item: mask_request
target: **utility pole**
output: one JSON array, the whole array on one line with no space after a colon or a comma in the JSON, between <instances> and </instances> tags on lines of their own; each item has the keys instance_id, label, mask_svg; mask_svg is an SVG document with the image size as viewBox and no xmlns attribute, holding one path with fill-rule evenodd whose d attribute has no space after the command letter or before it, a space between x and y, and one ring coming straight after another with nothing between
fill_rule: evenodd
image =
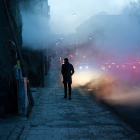
<instances>
[{"instance_id":1,"label":"utility pole","mask_svg":"<svg viewBox=\"0 0 140 140\"><path fill-rule=\"evenodd\" d=\"M44 87L45 83L44 76L45 78L44 71L44 49L42 49L42 87Z\"/></svg>"},{"instance_id":2,"label":"utility pole","mask_svg":"<svg viewBox=\"0 0 140 140\"><path fill-rule=\"evenodd\" d=\"M47 47L47 72L48 74L49 66L49 54L48 56L49 52L49 49Z\"/></svg>"}]
</instances>

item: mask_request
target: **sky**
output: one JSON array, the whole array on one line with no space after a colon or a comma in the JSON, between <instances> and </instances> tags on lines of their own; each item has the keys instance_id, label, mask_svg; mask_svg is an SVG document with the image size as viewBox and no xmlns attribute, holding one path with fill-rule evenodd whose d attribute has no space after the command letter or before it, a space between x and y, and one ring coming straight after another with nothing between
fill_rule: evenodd
<instances>
[{"instance_id":1,"label":"sky","mask_svg":"<svg viewBox=\"0 0 140 140\"><path fill-rule=\"evenodd\" d=\"M107 12L109 14L119 14L121 11L122 7L126 5L131 0L48 0L48 2L50 6L50 13L51 17L50 21L51 33L60 34L64 34L75 33L76 31L76 27L77 27L85 21L89 19L93 16L103 11ZM75 14L78 16L73 16L73 14Z\"/></svg>"}]
</instances>

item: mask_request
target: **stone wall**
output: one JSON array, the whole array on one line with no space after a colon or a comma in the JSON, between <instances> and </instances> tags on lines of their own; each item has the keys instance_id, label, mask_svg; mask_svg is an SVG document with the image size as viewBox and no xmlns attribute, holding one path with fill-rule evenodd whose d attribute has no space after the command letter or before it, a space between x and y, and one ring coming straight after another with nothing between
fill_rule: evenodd
<instances>
[{"instance_id":1,"label":"stone wall","mask_svg":"<svg viewBox=\"0 0 140 140\"><path fill-rule=\"evenodd\" d=\"M42 58L42 53L39 51L35 51L24 48L23 47L22 52L23 58L25 62L25 66L28 74L28 79L31 87L39 87L43 85L41 85L42 83L42 62L41 64L42 60L41 62Z\"/></svg>"},{"instance_id":2,"label":"stone wall","mask_svg":"<svg viewBox=\"0 0 140 140\"><path fill-rule=\"evenodd\" d=\"M3 112L7 113L11 112L10 113L16 110L16 106L17 102L16 97L16 80L14 75L13 66L16 65L17 60L16 59L16 48L13 44L9 42L9 40L13 41L13 39L9 25L5 10L4 5L2 1L0 1L0 19L1 23L0 30L0 108L3 108L4 106L4 110ZM22 35L21 37L22 29L22 22L20 12L18 6L18 0L6 0L6 2L10 15L13 27L19 44L21 47L22 41Z\"/></svg>"},{"instance_id":3,"label":"stone wall","mask_svg":"<svg viewBox=\"0 0 140 140\"><path fill-rule=\"evenodd\" d=\"M12 43L10 42L14 40L11 32L7 16L5 10L4 5L2 0L0 2L0 19L1 23L0 30L0 115L6 113L10 113L17 112L17 91L15 75L13 68L17 63L16 52L16 46ZM35 87L37 87L41 86L42 82L42 55L41 51L33 51L25 49L22 48L22 17L20 12L19 5L20 0L5 0L10 16L12 24L13 29L19 46L22 53L23 60L25 61L25 66L27 70L28 77L29 83L30 81L30 86ZM46 57L44 63L44 66L46 63ZM46 70L45 73L47 73Z\"/></svg>"}]
</instances>

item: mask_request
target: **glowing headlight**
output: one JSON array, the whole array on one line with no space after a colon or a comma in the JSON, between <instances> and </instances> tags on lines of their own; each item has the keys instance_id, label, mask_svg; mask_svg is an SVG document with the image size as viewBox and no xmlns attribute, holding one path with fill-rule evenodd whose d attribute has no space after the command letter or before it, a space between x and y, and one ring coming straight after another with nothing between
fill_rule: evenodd
<instances>
[{"instance_id":1,"label":"glowing headlight","mask_svg":"<svg viewBox=\"0 0 140 140\"><path fill-rule=\"evenodd\" d=\"M82 67L79 68L82 69Z\"/></svg>"},{"instance_id":2,"label":"glowing headlight","mask_svg":"<svg viewBox=\"0 0 140 140\"><path fill-rule=\"evenodd\" d=\"M88 66L86 66L86 69L88 69Z\"/></svg>"}]
</instances>

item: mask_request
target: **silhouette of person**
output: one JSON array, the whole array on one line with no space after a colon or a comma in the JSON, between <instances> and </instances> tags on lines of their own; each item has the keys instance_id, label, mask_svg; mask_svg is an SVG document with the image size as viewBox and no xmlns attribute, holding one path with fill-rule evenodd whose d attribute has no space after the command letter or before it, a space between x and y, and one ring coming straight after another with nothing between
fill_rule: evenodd
<instances>
[{"instance_id":1,"label":"silhouette of person","mask_svg":"<svg viewBox=\"0 0 140 140\"><path fill-rule=\"evenodd\" d=\"M64 64L62 64L61 72L63 76L63 82L62 82L64 85L64 94L65 92L64 98L67 98L67 85L68 83L69 93L69 100L71 100L71 91L72 77L73 73L74 75L74 70L73 65L68 62L68 58L65 58L64 60Z\"/></svg>"}]
</instances>

